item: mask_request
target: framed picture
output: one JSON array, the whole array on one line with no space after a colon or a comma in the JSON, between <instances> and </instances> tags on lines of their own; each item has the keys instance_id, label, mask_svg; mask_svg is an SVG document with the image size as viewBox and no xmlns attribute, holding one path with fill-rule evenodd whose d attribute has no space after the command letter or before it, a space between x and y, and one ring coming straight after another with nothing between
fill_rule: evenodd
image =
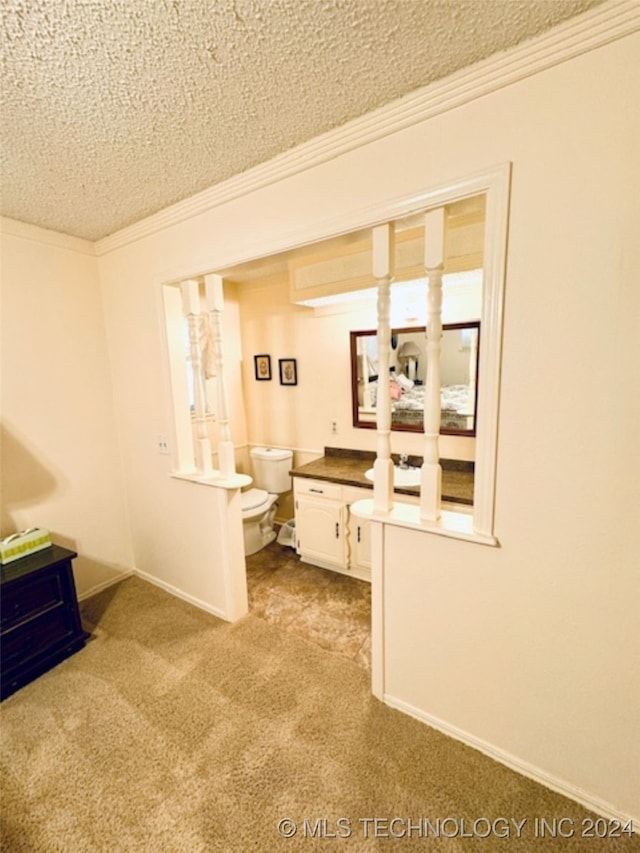
<instances>
[{"instance_id":1,"label":"framed picture","mask_svg":"<svg viewBox=\"0 0 640 853\"><path fill-rule=\"evenodd\" d=\"M269 354L257 354L254 358L255 379L259 381L271 380L272 376L271 369L271 359Z\"/></svg>"},{"instance_id":2,"label":"framed picture","mask_svg":"<svg viewBox=\"0 0 640 853\"><path fill-rule=\"evenodd\" d=\"M279 367L280 385L297 385L297 368L296 359L290 358L279 359Z\"/></svg>"}]
</instances>

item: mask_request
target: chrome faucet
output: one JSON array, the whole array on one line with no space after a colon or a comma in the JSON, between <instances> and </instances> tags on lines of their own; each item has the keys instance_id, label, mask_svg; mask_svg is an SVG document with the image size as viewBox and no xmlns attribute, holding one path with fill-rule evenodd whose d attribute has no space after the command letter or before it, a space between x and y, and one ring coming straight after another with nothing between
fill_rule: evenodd
<instances>
[{"instance_id":1,"label":"chrome faucet","mask_svg":"<svg viewBox=\"0 0 640 853\"><path fill-rule=\"evenodd\" d=\"M409 458L407 454L400 454L399 459L399 468L403 469L407 469L410 467L409 464Z\"/></svg>"}]
</instances>

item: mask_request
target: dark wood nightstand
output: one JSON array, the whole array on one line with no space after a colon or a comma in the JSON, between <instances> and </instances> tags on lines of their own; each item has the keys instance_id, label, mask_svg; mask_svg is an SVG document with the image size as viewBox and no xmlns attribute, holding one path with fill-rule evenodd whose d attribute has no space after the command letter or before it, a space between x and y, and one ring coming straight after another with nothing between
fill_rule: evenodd
<instances>
[{"instance_id":1,"label":"dark wood nightstand","mask_svg":"<svg viewBox=\"0 0 640 853\"><path fill-rule=\"evenodd\" d=\"M4 699L20 688L83 647L88 636L82 629L71 562L76 553L56 545L52 546L2 566L0 573L0 607L1 617L0 640L0 699Z\"/></svg>"}]
</instances>

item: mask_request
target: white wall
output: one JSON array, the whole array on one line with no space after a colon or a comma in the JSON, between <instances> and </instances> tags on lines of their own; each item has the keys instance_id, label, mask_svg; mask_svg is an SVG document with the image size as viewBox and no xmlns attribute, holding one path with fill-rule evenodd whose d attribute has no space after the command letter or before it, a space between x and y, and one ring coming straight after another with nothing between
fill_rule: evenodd
<instances>
[{"instance_id":1,"label":"white wall","mask_svg":"<svg viewBox=\"0 0 640 853\"><path fill-rule=\"evenodd\" d=\"M596 806L639 814L638 668L638 547L633 530L637 526L640 474L634 425L638 422L639 357L638 226L638 110L628 87L629 68L637 68L640 45L635 37L563 65L452 116L443 131L455 149L445 162L467 160L465 139L471 139L480 158L513 160L513 169L497 480L496 531L501 548L489 549L386 528L386 692L391 699L519 760L526 769L541 769L578 796L587 792Z\"/></svg>"},{"instance_id":2,"label":"white wall","mask_svg":"<svg viewBox=\"0 0 640 853\"><path fill-rule=\"evenodd\" d=\"M131 554L103 316L93 245L9 220L2 220L2 452L1 483L3 536L33 525L51 529L53 541L79 552L73 565L79 595L110 581L131 568Z\"/></svg>"},{"instance_id":3,"label":"white wall","mask_svg":"<svg viewBox=\"0 0 640 853\"><path fill-rule=\"evenodd\" d=\"M101 259L100 273L118 416L121 424L122 450L126 470L125 485L131 523L134 569L146 577L218 615L225 616L230 592L222 568L229 549L235 547L225 522L227 500L233 501L226 491L185 482L170 476L177 467L171 455L159 454L158 435L168 436L171 449L175 447L173 412L165 337L166 329L162 298L162 283L175 280L175 276L158 272L173 253L173 238L162 234L160 246L147 253L147 245L135 244ZM243 449L247 442L241 384L239 309L234 286L225 287L225 310L222 318L225 340L225 370L233 443L239 447L239 470L246 469L247 461ZM188 278L204 270L188 266L178 279ZM186 263L198 245L184 255ZM217 426L212 432L217 437Z\"/></svg>"},{"instance_id":4,"label":"white wall","mask_svg":"<svg viewBox=\"0 0 640 853\"><path fill-rule=\"evenodd\" d=\"M375 310L356 315L340 313L327 317L316 315L313 309L292 304L289 299L288 280L284 278L278 281L241 288L241 323L243 350L243 377L250 442L254 444L272 444L292 448L300 454L294 464L305 462L304 453L321 454L326 445L350 447L375 448L375 434L355 432L351 425L351 387L349 331L359 319L366 324L360 328L376 327ZM279 384L278 358L297 358L298 386L283 386ZM266 353L271 355L273 380L269 381L255 381L252 354ZM337 434L331 433L334 420L337 426Z\"/></svg>"},{"instance_id":5,"label":"white wall","mask_svg":"<svg viewBox=\"0 0 640 853\"><path fill-rule=\"evenodd\" d=\"M181 518L200 517L201 489L182 495L168 476L169 460L156 454L155 434L171 430L158 307L158 282L222 267L260 247L282 248L300 230L326 237L338 212L348 216L511 160L513 164L496 502L498 549L397 530L389 536L385 642L387 691L397 701L446 722L624 814L632 812L640 801L637 729L637 491L638 355L638 134L637 98L629 76L639 66L640 38L637 33L449 111L104 254L99 261L126 464L136 564L161 577L196 585L204 564L214 574L221 571L215 528L208 543L211 553L174 565L184 537ZM293 403L294 388L281 388L281 407L263 422L261 440L302 446L324 444L327 421L348 419L345 399L332 397L330 386L319 389L317 406L300 411ZM272 353L296 357L308 347L290 321L290 311L279 314ZM300 383L324 381L321 352L313 361L300 357ZM145 353L144 366L130 365L133 351Z\"/></svg>"}]
</instances>

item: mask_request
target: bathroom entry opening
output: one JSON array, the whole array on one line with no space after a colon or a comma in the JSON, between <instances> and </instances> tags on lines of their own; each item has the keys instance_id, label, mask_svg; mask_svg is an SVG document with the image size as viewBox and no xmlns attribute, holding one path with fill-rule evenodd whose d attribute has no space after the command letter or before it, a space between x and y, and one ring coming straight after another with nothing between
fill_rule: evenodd
<instances>
[{"instance_id":1,"label":"bathroom entry opening","mask_svg":"<svg viewBox=\"0 0 640 853\"><path fill-rule=\"evenodd\" d=\"M407 224L412 217L421 218L430 210L482 196L484 203L484 229L482 251L482 302L480 319L482 331L482 356L479 367L476 430L473 529L484 536L493 537L495 480L504 282L510 172L510 164L504 164L471 177L413 194L409 197L383 202L365 212L344 212L330 223L312 222L300 234L299 240L290 243L286 238L271 238L260 253L226 257L222 253L211 259L210 268L194 271L194 277L203 276L211 271L223 278L229 278L240 286L246 281L252 281L280 266L285 269L291 260L299 261L302 256L335 245L342 252L374 227L386 222ZM191 415L184 357L181 357L180 373L183 378L184 392L176 391L177 383L172 381L174 415L176 424L176 456L180 457L180 436L191 436ZM411 257L404 262L402 256L410 242L402 237L402 231L399 236L400 249L396 252L396 278L424 276L424 268L412 269ZM166 282L163 290L166 316L177 298L175 282ZM189 452L175 462L189 465ZM181 325L179 349L184 354L183 331ZM171 335L168 331L168 344L171 349ZM456 251L455 245L450 247L453 257Z\"/></svg>"}]
</instances>

